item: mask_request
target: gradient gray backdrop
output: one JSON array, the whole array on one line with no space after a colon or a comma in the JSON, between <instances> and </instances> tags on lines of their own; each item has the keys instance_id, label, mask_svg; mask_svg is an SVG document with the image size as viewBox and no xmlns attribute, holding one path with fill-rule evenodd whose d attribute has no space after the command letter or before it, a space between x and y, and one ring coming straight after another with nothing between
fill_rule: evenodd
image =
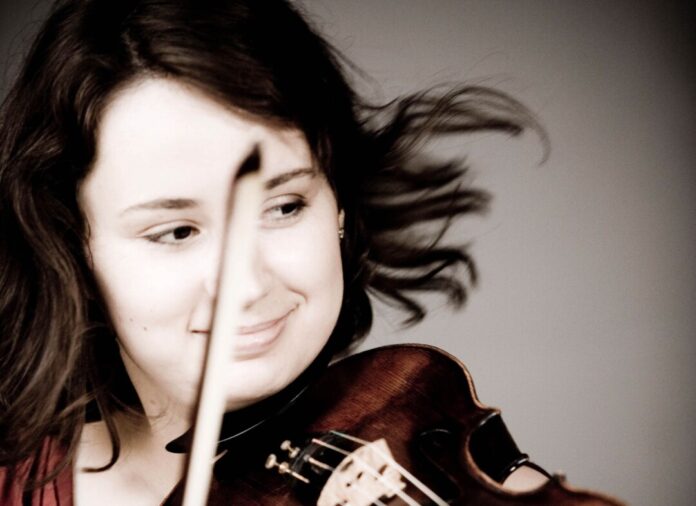
<instances>
[{"instance_id":1,"label":"gradient gray backdrop","mask_svg":"<svg viewBox=\"0 0 696 506\"><path fill-rule=\"evenodd\" d=\"M494 210L487 217L458 223L450 236L453 240L473 240L483 279L464 312L453 315L435 298L430 320L406 332L397 331L394 313L379 305L377 325L364 347L406 341L434 343L461 357L472 371L482 402L500 407L520 446L548 469L566 471L572 484L608 491L636 505L691 505L696 503L695 379L696 277L695 68L692 64L694 19L683 3L667 7L646 1L548 1L302 0L316 25L373 79L358 83L372 98L384 99L442 82L468 81L496 86L517 96L536 112L550 134L552 149L548 162L539 167L540 144L533 136L511 141L501 136L480 136L474 140L443 143L436 148L449 155L470 157L478 182L495 193ZM3 70L3 94L25 44L45 9L45 2L4 1L0 13L0 64Z\"/></svg>"}]
</instances>

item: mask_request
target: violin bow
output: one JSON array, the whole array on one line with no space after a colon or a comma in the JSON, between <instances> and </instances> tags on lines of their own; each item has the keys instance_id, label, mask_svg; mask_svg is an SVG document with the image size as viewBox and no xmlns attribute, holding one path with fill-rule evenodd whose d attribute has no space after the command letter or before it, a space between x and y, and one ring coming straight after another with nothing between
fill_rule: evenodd
<instances>
[{"instance_id":1,"label":"violin bow","mask_svg":"<svg viewBox=\"0 0 696 506\"><path fill-rule=\"evenodd\" d=\"M226 364L232 352L232 335L238 326L243 302L244 287L249 283L250 267L256 238L257 219L262 200L262 186L259 173L261 158L258 146L254 146L253 150L243 161L235 177L235 182L228 199L225 235L218 276L218 287L211 330L207 343L199 387L192 443L188 456L182 506L205 506L208 497L213 467L225 406L225 390L223 378Z\"/></svg>"}]
</instances>

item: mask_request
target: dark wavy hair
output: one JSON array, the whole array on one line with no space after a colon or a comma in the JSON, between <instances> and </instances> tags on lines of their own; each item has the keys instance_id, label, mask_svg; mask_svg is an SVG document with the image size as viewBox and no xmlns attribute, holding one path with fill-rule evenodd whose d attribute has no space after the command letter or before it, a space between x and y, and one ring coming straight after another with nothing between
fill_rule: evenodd
<instances>
[{"instance_id":1,"label":"dark wavy hair","mask_svg":"<svg viewBox=\"0 0 696 506\"><path fill-rule=\"evenodd\" d=\"M484 210L489 200L487 193L469 186L464 164L455 160L437 161L420 155L426 142L440 136L489 130L517 134L527 127L539 127L527 109L510 97L490 89L464 86L450 91L431 91L403 97L385 105L371 105L356 95L346 76L353 69L307 22L297 9L283 0L58 0L33 45L0 113L0 386L0 466L15 463L33 454L48 435L67 446L66 465L73 456L83 425L93 409L107 424L114 448L111 466L119 456L119 439L113 416L125 410L138 410L138 402L120 359L114 333L84 254L88 232L75 195L93 161L101 112L115 92L137 79L150 76L165 77L194 86L217 100L264 122L303 131L317 165L323 169L345 214L345 236L342 248L345 284L343 306L332 338L337 350L345 350L367 333L373 320L368 292L404 310L407 324L421 320L426 312L416 296L421 292L440 292L460 306L477 277L473 261L465 247L444 247L440 241L452 217ZM430 222L440 223L426 228L418 226Z\"/></svg>"}]
</instances>

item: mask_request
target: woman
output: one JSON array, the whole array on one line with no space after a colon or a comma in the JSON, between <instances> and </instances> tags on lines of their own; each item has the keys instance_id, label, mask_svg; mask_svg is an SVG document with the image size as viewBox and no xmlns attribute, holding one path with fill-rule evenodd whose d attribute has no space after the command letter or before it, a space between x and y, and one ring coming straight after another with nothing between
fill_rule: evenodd
<instances>
[{"instance_id":1,"label":"woman","mask_svg":"<svg viewBox=\"0 0 696 506\"><path fill-rule=\"evenodd\" d=\"M188 428L215 296L228 193L240 165L256 146L262 154L261 177L266 187L251 277L226 377L228 411L248 407L286 388L325 350L341 354L368 332L372 317L367 290L403 309L410 324L426 314L412 294L425 291L443 292L455 305L465 301L467 284L477 279L473 261L465 249L440 246L441 233L453 216L485 210L487 195L462 183L466 168L451 161L429 161L418 154L425 141L440 135L492 130L515 134L538 125L522 105L490 89L472 88L410 96L381 107L364 104L349 85L338 55L310 28L295 8L281 1L202 2L65 0L57 3L36 40L17 81L3 105L0 133L0 218L2 222L0 309L2 362L0 442L1 504L21 504L23 494L36 504L157 504L164 500L181 476L183 458L164 447ZM440 220L435 232L414 234L413 226ZM461 264L468 279L452 277Z\"/></svg>"}]
</instances>

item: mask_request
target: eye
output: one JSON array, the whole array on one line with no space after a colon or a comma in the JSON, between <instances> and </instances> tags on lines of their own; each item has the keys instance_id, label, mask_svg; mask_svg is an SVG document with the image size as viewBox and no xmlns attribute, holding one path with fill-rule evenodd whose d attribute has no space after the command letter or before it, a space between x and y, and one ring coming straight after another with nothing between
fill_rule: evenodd
<instances>
[{"instance_id":1,"label":"eye","mask_svg":"<svg viewBox=\"0 0 696 506\"><path fill-rule=\"evenodd\" d=\"M178 245L182 244L199 234L199 230L193 226L187 225L181 225L169 228L165 230L144 236L147 240L159 244Z\"/></svg>"},{"instance_id":2,"label":"eye","mask_svg":"<svg viewBox=\"0 0 696 506\"><path fill-rule=\"evenodd\" d=\"M284 196L271 200L268 207L262 212L262 220L265 225L271 226L282 225L292 221L300 216L303 210L307 207L307 203L303 198L296 196L290 197Z\"/></svg>"}]
</instances>

